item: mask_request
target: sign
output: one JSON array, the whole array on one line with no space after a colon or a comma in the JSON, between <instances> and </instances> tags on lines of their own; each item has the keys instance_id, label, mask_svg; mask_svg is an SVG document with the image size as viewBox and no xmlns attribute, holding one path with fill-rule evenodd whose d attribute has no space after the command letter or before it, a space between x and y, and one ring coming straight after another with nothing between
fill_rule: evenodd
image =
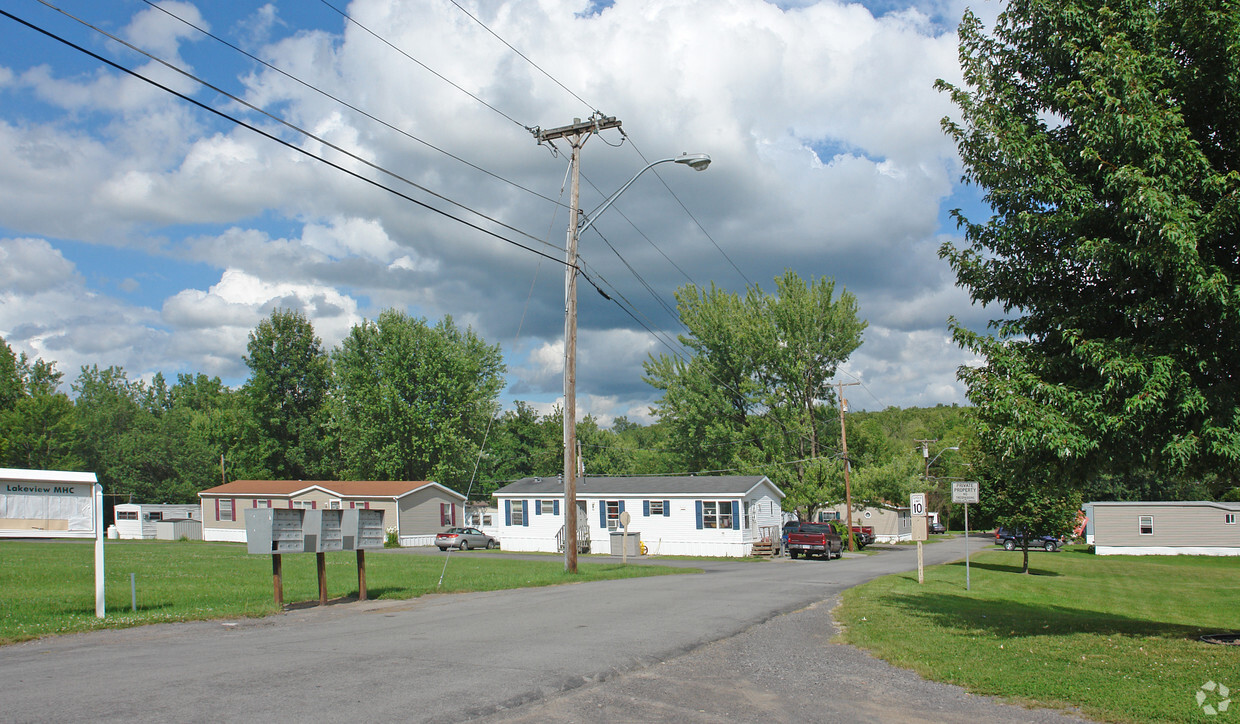
<instances>
[{"instance_id":1,"label":"sign","mask_svg":"<svg viewBox=\"0 0 1240 724\"><path fill-rule=\"evenodd\" d=\"M912 517L912 527L911 540L918 542L928 541L928 518L924 515Z\"/></svg>"},{"instance_id":2,"label":"sign","mask_svg":"<svg viewBox=\"0 0 1240 724\"><path fill-rule=\"evenodd\" d=\"M919 516L926 516L926 493L912 493L910 496L910 509L911 515L915 518Z\"/></svg>"},{"instance_id":3,"label":"sign","mask_svg":"<svg viewBox=\"0 0 1240 724\"><path fill-rule=\"evenodd\" d=\"M953 482L952 487L952 503L971 503L975 504L979 502L979 483L972 481L965 481L961 482Z\"/></svg>"}]
</instances>

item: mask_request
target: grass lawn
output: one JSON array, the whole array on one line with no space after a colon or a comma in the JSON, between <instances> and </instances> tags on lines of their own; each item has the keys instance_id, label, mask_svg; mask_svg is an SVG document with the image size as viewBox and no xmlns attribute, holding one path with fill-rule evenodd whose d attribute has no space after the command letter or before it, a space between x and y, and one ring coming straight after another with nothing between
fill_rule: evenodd
<instances>
[{"instance_id":1,"label":"grass lawn","mask_svg":"<svg viewBox=\"0 0 1240 724\"><path fill-rule=\"evenodd\" d=\"M106 619L95 619L94 541L37 541L0 540L0 645L47 635L173 621L262 616L279 611L274 603L271 556L247 554L243 544L178 541L108 541L105 546ZM565 574L561 560L536 561L478 557L454 552L441 588L437 588L446 556L407 555L394 551L368 551L365 560L368 599L407 599L430 593L481 591L691 572L696 569L581 562L576 576ZM318 600L316 555L292 554L281 557L285 604ZM325 558L329 598L357 596L356 553L328 553ZM131 610L130 573L136 574L138 612Z\"/></svg>"},{"instance_id":2,"label":"grass lawn","mask_svg":"<svg viewBox=\"0 0 1240 724\"><path fill-rule=\"evenodd\" d=\"M1053 707L1076 707L1093 719L1124 722L1240 721L1240 647L1200 643L1200 634L1240 631L1240 557L1095 556L1078 547L1060 553L1030 552L1031 575L1021 575L1021 552L987 551L971 557L971 591L966 591L964 562L926 568L924 585L918 585L915 572L884 577L845 592L835 615L843 627L842 639L899 666L909 668L927 678L960 685L975 693L1002 696ZM1235 702L1228 710L1208 717L1194 698L1202 686L1211 681L1228 686ZM1205 704L1221 704L1216 688Z\"/></svg>"}]
</instances>

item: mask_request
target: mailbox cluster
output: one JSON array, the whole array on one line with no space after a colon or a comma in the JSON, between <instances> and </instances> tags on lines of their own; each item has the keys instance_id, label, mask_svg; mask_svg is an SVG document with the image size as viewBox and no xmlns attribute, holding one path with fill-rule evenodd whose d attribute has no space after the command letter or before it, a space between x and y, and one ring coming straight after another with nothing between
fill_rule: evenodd
<instances>
[{"instance_id":1,"label":"mailbox cluster","mask_svg":"<svg viewBox=\"0 0 1240 724\"><path fill-rule=\"evenodd\" d=\"M358 551L383 547L385 537L382 510L358 509L286 509L252 508L245 510L247 552L251 554L276 554L309 552Z\"/></svg>"}]
</instances>

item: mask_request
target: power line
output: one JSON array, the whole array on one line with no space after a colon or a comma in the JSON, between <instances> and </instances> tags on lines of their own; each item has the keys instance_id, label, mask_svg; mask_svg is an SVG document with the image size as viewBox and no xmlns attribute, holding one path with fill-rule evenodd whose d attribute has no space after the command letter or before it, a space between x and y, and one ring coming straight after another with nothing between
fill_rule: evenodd
<instances>
[{"instance_id":1,"label":"power line","mask_svg":"<svg viewBox=\"0 0 1240 724\"><path fill-rule=\"evenodd\" d=\"M549 259L561 265L566 265L565 261L511 239L433 206L313 153L275 135L212 107L89 50L49 31L20 18L0 8L0 14L124 73L149 84L219 117L246 128L257 134L276 142L295 152L320 162L444 217L541 257ZM597 289L597 285L582 271L583 277Z\"/></svg>"},{"instance_id":2,"label":"power line","mask_svg":"<svg viewBox=\"0 0 1240 724\"><path fill-rule=\"evenodd\" d=\"M362 109L336 96L281 69L226 40L172 12L165 7L150 0L142 0L148 5L192 28L260 64L307 88L352 110L430 149L525 192L552 203L562 205L562 202L530 189L456 155L385 121Z\"/></svg>"},{"instance_id":3,"label":"power line","mask_svg":"<svg viewBox=\"0 0 1240 724\"><path fill-rule=\"evenodd\" d=\"M320 0L323 4L335 11L347 20L408 59L450 85L516 125L528 131L534 131L533 127L526 126L502 111L415 58L380 35L355 19L346 12L336 7L326 0Z\"/></svg>"},{"instance_id":4,"label":"power line","mask_svg":"<svg viewBox=\"0 0 1240 724\"><path fill-rule=\"evenodd\" d=\"M599 109L583 99L553 76L492 30L484 23L454 0L448 0L463 13L537 70L595 113L600 113Z\"/></svg>"},{"instance_id":5,"label":"power line","mask_svg":"<svg viewBox=\"0 0 1240 724\"><path fill-rule=\"evenodd\" d=\"M194 81L282 125L371 168L511 231L552 248L558 248L546 241L498 220L419 184L399 174L366 159L224 90L195 75L176 66L96 26L57 7L46 0L38 0L42 4L181 75Z\"/></svg>"}]
</instances>

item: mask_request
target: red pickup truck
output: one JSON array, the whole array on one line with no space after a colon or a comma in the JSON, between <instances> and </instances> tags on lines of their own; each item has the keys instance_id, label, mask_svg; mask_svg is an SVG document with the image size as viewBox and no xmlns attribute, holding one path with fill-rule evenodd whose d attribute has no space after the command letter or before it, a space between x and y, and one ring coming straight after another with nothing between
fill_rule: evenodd
<instances>
[{"instance_id":1,"label":"red pickup truck","mask_svg":"<svg viewBox=\"0 0 1240 724\"><path fill-rule=\"evenodd\" d=\"M875 541L875 536L873 527L869 526L853 525L852 530L854 539L859 548L863 548Z\"/></svg>"},{"instance_id":2,"label":"red pickup truck","mask_svg":"<svg viewBox=\"0 0 1240 724\"><path fill-rule=\"evenodd\" d=\"M807 558L815 555L829 558L842 556L843 546L842 538L829 523L801 523L796 529L789 532L787 548L789 556L794 559L803 553Z\"/></svg>"}]
</instances>

